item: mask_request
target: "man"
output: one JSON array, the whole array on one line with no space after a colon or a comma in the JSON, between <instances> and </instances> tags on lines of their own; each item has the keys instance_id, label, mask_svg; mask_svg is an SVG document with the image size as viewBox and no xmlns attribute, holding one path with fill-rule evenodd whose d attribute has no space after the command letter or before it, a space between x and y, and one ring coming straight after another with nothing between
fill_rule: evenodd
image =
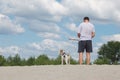
<instances>
[{"instance_id":1,"label":"man","mask_svg":"<svg viewBox=\"0 0 120 80\"><path fill-rule=\"evenodd\" d=\"M82 64L83 62L83 55L85 49L86 52L86 62L88 66L90 63L90 52L92 52L92 39L95 35L95 31L94 26L93 24L89 22L89 17L84 17L84 22L83 22L79 25L78 32L78 38L80 38L80 40L78 44L78 48L79 58L79 63Z\"/></svg>"}]
</instances>

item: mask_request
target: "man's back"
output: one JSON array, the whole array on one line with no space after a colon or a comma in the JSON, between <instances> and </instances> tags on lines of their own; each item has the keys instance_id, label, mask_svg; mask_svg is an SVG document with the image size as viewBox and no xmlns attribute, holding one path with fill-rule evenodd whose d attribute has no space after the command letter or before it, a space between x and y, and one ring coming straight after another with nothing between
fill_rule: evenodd
<instances>
[{"instance_id":1,"label":"man's back","mask_svg":"<svg viewBox=\"0 0 120 80\"><path fill-rule=\"evenodd\" d=\"M89 22L88 23L84 22L80 24L78 29L78 33L80 33L81 37L80 35L80 40L91 40L92 38L92 32L95 32L94 25Z\"/></svg>"}]
</instances>

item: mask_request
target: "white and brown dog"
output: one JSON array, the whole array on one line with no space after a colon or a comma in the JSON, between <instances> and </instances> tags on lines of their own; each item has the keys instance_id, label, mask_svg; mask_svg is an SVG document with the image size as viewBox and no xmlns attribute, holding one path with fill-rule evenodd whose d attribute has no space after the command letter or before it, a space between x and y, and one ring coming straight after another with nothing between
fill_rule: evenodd
<instances>
[{"instance_id":1,"label":"white and brown dog","mask_svg":"<svg viewBox=\"0 0 120 80\"><path fill-rule=\"evenodd\" d=\"M69 63L70 65L70 55L65 53L65 51L64 50L60 50L61 59L61 63L63 66L64 62L68 65Z\"/></svg>"}]
</instances>

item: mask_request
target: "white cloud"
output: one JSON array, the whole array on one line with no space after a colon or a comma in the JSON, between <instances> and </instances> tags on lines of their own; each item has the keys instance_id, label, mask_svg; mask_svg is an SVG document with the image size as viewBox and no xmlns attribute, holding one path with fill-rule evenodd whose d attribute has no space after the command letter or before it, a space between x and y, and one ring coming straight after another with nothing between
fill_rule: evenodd
<instances>
[{"instance_id":1,"label":"white cloud","mask_svg":"<svg viewBox=\"0 0 120 80\"><path fill-rule=\"evenodd\" d=\"M120 3L120 2L119 0L113 1L115 0L100 0L99 2L96 0L62 0L62 2L63 6L67 8L68 10L68 16L72 17L74 20L79 20L85 16L89 16L90 17L96 21L101 21L99 22L103 21L102 22L106 21L110 22L115 21L113 22L120 21L120 7L118 3ZM72 6L71 4L72 2Z\"/></svg>"},{"instance_id":2,"label":"white cloud","mask_svg":"<svg viewBox=\"0 0 120 80\"><path fill-rule=\"evenodd\" d=\"M78 29L75 23L69 23L71 24L67 24L66 26L69 30L77 32L77 28Z\"/></svg>"},{"instance_id":3,"label":"white cloud","mask_svg":"<svg viewBox=\"0 0 120 80\"><path fill-rule=\"evenodd\" d=\"M109 41L120 41L120 34L113 34L115 35L110 35L104 36L103 35L102 40Z\"/></svg>"},{"instance_id":4,"label":"white cloud","mask_svg":"<svg viewBox=\"0 0 120 80\"><path fill-rule=\"evenodd\" d=\"M15 23L11 20L10 19L8 16L1 14L0 15L0 34L14 34L23 33L24 32L24 28L21 27L20 24L17 24Z\"/></svg>"},{"instance_id":5,"label":"white cloud","mask_svg":"<svg viewBox=\"0 0 120 80\"><path fill-rule=\"evenodd\" d=\"M50 22L45 23L47 22L43 22L36 20L32 20L29 22L30 26L29 26L31 30L38 33L43 32L50 32L55 33L53 32L57 33L60 32L60 27L54 23L48 23Z\"/></svg>"},{"instance_id":6,"label":"white cloud","mask_svg":"<svg viewBox=\"0 0 120 80\"><path fill-rule=\"evenodd\" d=\"M60 38L60 35L57 34L62 32L61 31L60 25L59 27L56 23L52 22L41 21L36 19L37 20L31 19L29 19L18 17L16 19L17 24L18 23L25 24L29 24L27 25L30 30L34 32L39 36L44 38L48 38L46 37L50 38L51 37L52 38L53 36L53 40L55 38Z\"/></svg>"},{"instance_id":7,"label":"white cloud","mask_svg":"<svg viewBox=\"0 0 120 80\"><path fill-rule=\"evenodd\" d=\"M97 43L93 43L93 50L96 55L99 49L104 43L105 42L95 42Z\"/></svg>"},{"instance_id":8,"label":"white cloud","mask_svg":"<svg viewBox=\"0 0 120 80\"><path fill-rule=\"evenodd\" d=\"M38 36L45 38L52 39L60 39L60 35L59 35L55 33L44 32L42 33L38 33Z\"/></svg>"},{"instance_id":9,"label":"white cloud","mask_svg":"<svg viewBox=\"0 0 120 80\"><path fill-rule=\"evenodd\" d=\"M42 48L39 44L34 42L34 43L27 45L31 48L32 48L36 50L42 50Z\"/></svg>"},{"instance_id":10,"label":"white cloud","mask_svg":"<svg viewBox=\"0 0 120 80\"><path fill-rule=\"evenodd\" d=\"M69 52L71 56L75 58L77 57L77 52L76 48L77 50L75 42L74 44L70 42L66 41L59 41L51 39L46 39L42 40L43 41L36 43L38 42L30 43L29 43L27 47L28 47L28 50L31 50L35 53L39 53L37 54L44 53L48 55L48 56L52 56L54 58L58 56L59 55L59 51L60 49L64 49L68 54Z\"/></svg>"},{"instance_id":11,"label":"white cloud","mask_svg":"<svg viewBox=\"0 0 120 80\"><path fill-rule=\"evenodd\" d=\"M21 50L18 46L10 46L8 47L0 48L0 53L2 54L6 54L10 55L19 54Z\"/></svg>"},{"instance_id":12,"label":"white cloud","mask_svg":"<svg viewBox=\"0 0 120 80\"><path fill-rule=\"evenodd\" d=\"M45 20L50 21L60 21L63 14L64 15L66 14L66 10L60 3L55 0L33 0L35 1L31 0L17 0L19 1L13 0L2 0L1 3L0 10L1 8L2 13L15 15L16 16L28 18L33 19Z\"/></svg>"},{"instance_id":13,"label":"white cloud","mask_svg":"<svg viewBox=\"0 0 120 80\"><path fill-rule=\"evenodd\" d=\"M113 1L115 0L100 0L99 2L96 0L61 0L61 2L59 2L55 0L23 0L1 0L0 5L0 9L2 14L3 13L10 15L13 15L17 17L23 17L29 19L35 19L43 21L53 21L57 22L62 20L62 18L66 17L66 16L73 19L78 21L79 20L85 16L89 16L90 17L94 20L96 21L100 21L105 22L103 21L112 22L119 22L120 20L120 8L119 4L120 2L119 0ZM71 4L72 2L72 6Z\"/></svg>"},{"instance_id":14,"label":"white cloud","mask_svg":"<svg viewBox=\"0 0 120 80\"><path fill-rule=\"evenodd\" d=\"M5 14L8 15L12 15L16 19L17 23L23 24L26 22L29 26L32 31L37 32L37 34L42 32L49 33L56 33L61 31L62 32L60 29L60 26L57 25L58 20L59 21L66 20L66 16L68 20L68 23L72 17L73 23L67 25L69 26L66 27L72 31L76 31L77 29L75 23L74 25L74 20L75 21L83 20L81 18L85 17L83 16L88 16L93 19L91 20L106 22L116 22L120 21L120 8L118 3L120 2L119 0L114 1L112 0L100 0L99 2L96 0L63 0L60 2L59 2L55 0L35 0L17 0L19 1L13 0L1 0L0 3L0 12ZM23 30L20 26L20 25L15 24L20 27L16 28L14 31L23 32ZM66 23L59 23L64 25ZM12 31L13 30L9 29L10 30ZM58 37L57 34L56 37ZM71 4L72 2L72 6ZM109 4L109 8L108 6Z\"/></svg>"},{"instance_id":15,"label":"white cloud","mask_svg":"<svg viewBox=\"0 0 120 80\"><path fill-rule=\"evenodd\" d=\"M63 41L58 41L50 39L45 39L39 43L35 43L29 44L29 47L32 47L37 50L44 50L42 51L46 50L57 51L60 49L66 49L67 47L71 47L75 46L67 42Z\"/></svg>"},{"instance_id":16,"label":"white cloud","mask_svg":"<svg viewBox=\"0 0 120 80\"><path fill-rule=\"evenodd\" d=\"M96 46L100 47L105 43L99 42L98 42L97 41Z\"/></svg>"}]
</instances>

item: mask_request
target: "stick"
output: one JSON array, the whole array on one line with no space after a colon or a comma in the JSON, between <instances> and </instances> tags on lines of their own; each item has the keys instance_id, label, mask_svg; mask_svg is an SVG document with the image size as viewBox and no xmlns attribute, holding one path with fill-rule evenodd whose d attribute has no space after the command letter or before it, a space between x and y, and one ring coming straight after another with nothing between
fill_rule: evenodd
<instances>
[{"instance_id":1,"label":"stick","mask_svg":"<svg viewBox=\"0 0 120 80\"><path fill-rule=\"evenodd\" d=\"M79 38L69 38L69 40L77 41L81 41L80 40Z\"/></svg>"}]
</instances>

